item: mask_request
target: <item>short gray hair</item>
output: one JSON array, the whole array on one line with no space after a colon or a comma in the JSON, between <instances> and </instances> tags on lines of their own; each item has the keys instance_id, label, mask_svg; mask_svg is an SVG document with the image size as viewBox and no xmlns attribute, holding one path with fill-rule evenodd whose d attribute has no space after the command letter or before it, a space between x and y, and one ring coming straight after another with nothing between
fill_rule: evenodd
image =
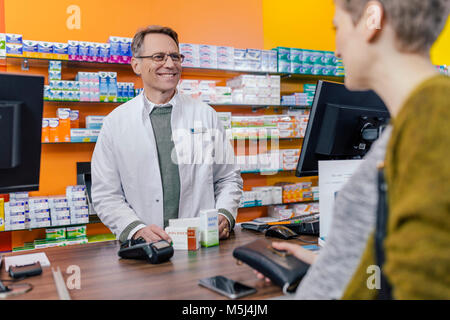
<instances>
[{"instance_id":1,"label":"short gray hair","mask_svg":"<svg viewBox=\"0 0 450 320\"><path fill-rule=\"evenodd\" d=\"M139 30L134 36L131 46L132 53L134 57L139 56L140 50L144 41L146 34L165 34L172 38L176 43L178 48L179 46L178 34L174 30L169 27L165 27L157 25L152 25L145 28Z\"/></svg>"},{"instance_id":2,"label":"short gray hair","mask_svg":"<svg viewBox=\"0 0 450 320\"><path fill-rule=\"evenodd\" d=\"M427 53L442 31L444 27L450 11L450 0L378 0L382 5L384 9L386 18L394 29L400 50L412 53ZM370 0L338 0L338 2L351 16L354 23L357 24L363 15L365 7Z\"/></svg>"}]
</instances>

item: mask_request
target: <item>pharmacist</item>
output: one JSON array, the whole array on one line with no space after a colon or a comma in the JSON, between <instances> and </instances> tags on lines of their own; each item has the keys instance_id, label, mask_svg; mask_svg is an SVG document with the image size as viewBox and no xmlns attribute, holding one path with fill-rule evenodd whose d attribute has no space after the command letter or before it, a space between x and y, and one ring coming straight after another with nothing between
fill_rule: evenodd
<instances>
[{"instance_id":1,"label":"pharmacist","mask_svg":"<svg viewBox=\"0 0 450 320\"><path fill-rule=\"evenodd\" d=\"M94 208L101 220L121 241L142 237L148 242L160 240L171 240L164 230L170 219L196 217L203 209L217 209L219 213L219 239L227 239L234 225L242 192L243 184L239 169L234 163L234 151L224 132L224 127L213 108L200 101L179 93L176 88L181 76L183 56L179 54L178 34L170 28L151 26L136 33L132 43L132 68L142 79L144 91L136 97L112 111L105 119L92 157L92 196Z\"/></svg>"}]
</instances>

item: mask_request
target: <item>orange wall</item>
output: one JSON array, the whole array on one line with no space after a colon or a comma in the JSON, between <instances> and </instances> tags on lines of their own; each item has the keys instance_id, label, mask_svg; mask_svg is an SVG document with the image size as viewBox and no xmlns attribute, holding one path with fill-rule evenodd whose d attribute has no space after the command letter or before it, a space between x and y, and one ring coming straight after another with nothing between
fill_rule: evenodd
<instances>
[{"instance_id":1,"label":"orange wall","mask_svg":"<svg viewBox=\"0 0 450 320\"><path fill-rule=\"evenodd\" d=\"M261 0L230 0L226 1L214 0L198 0L194 1L176 0L169 1L157 0L108 1L76 0L43 0L39 1L29 0L5 0L7 14L6 19L6 28L7 32L23 34L24 38L31 40L61 41L74 40L105 42L109 36L123 36L132 37L138 28L152 24L160 24L170 26L179 32L180 42L228 45L245 48L263 48L262 11ZM81 10L81 30L67 30L66 21L69 16L66 12L69 5L78 5Z\"/></svg>"}]
</instances>

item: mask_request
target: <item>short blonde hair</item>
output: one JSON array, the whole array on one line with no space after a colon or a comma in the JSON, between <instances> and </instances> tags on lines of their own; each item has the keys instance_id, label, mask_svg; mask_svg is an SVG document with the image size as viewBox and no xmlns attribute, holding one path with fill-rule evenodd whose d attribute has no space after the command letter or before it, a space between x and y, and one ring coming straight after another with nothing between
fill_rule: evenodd
<instances>
[{"instance_id":1,"label":"short blonde hair","mask_svg":"<svg viewBox=\"0 0 450 320\"><path fill-rule=\"evenodd\" d=\"M167 35L173 39L176 43L178 48L179 46L178 34L174 30L170 28L157 25L152 25L145 28L139 30L134 36L131 46L132 53L134 57L139 56L140 50L145 38L146 34L163 34Z\"/></svg>"},{"instance_id":2,"label":"short blonde hair","mask_svg":"<svg viewBox=\"0 0 450 320\"><path fill-rule=\"evenodd\" d=\"M444 27L450 11L450 0L376 0L381 3L384 9L386 18L394 29L398 41L399 49L406 52L415 53L427 53L442 31ZM365 7L370 0L337 0L339 5L350 14L354 23L357 24L363 15Z\"/></svg>"}]
</instances>

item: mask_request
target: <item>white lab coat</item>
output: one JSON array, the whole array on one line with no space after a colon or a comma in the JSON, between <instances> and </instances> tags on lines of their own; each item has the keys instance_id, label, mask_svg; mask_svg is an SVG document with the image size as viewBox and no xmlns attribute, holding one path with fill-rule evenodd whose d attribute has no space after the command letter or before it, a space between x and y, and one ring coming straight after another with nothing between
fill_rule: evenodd
<instances>
[{"instance_id":1,"label":"white lab coat","mask_svg":"<svg viewBox=\"0 0 450 320\"><path fill-rule=\"evenodd\" d=\"M153 224L163 227L163 192L156 143L149 115L152 109L145 106L143 92L133 99L119 106L104 119L103 126L94 150L91 166L92 178L92 197L94 209L104 224L118 237L129 224L138 220L148 225ZM185 95L177 93L170 102L173 106L171 119L172 133L178 161L180 180L179 218L197 217L201 209L226 209L236 218L243 186L239 168L231 161L224 164L199 162L199 164L180 163L180 159L186 159L186 154L194 152L191 143L186 137L195 139L207 129L215 129L222 133L223 147L234 160L234 151L225 134L223 126L214 109L202 102ZM203 151L211 147L211 143L201 141ZM180 132L184 132L182 139L174 137ZM225 151L215 149L216 154Z\"/></svg>"}]
</instances>

